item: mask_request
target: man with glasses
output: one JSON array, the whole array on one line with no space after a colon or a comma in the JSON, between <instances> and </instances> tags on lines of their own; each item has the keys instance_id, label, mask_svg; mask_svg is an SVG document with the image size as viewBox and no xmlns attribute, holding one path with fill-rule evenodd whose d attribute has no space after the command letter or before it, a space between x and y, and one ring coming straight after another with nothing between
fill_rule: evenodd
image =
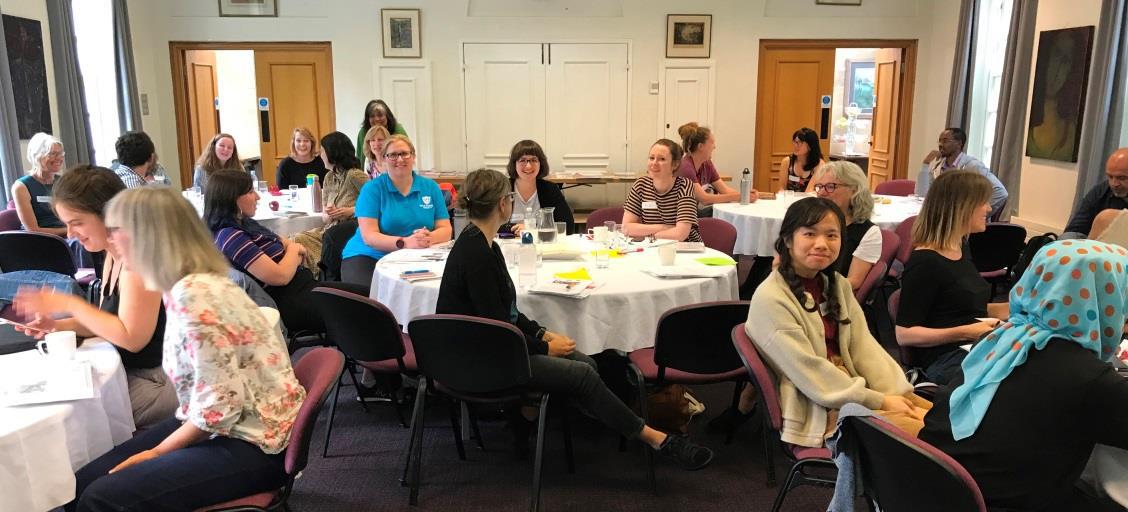
<instances>
[{"instance_id":1,"label":"man with glasses","mask_svg":"<svg viewBox=\"0 0 1128 512\"><path fill-rule=\"evenodd\" d=\"M1092 237L1100 233L1092 233L1095 219L1105 210L1122 210L1128 208L1128 148L1118 148L1108 159L1106 163L1106 171L1107 181L1101 182L1090 190L1084 197L1071 217L1061 238L1079 238Z\"/></svg>"},{"instance_id":2,"label":"man with glasses","mask_svg":"<svg viewBox=\"0 0 1128 512\"><path fill-rule=\"evenodd\" d=\"M924 159L918 178L916 186L916 194L922 197L926 195L932 181L939 177L943 172L954 170L966 170L978 172L991 182L993 192L990 200L991 208L991 219L997 218L1005 205L1009 196L1008 192L1001 182L987 167L983 162L965 153L967 138L966 131L956 127L949 127L942 131L938 139L938 148L930 152Z\"/></svg>"}]
</instances>

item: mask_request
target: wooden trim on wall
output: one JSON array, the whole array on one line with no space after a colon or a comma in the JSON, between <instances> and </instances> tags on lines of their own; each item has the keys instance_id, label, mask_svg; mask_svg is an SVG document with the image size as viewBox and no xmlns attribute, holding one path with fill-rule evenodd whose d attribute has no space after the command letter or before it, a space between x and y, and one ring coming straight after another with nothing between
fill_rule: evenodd
<instances>
[{"instance_id":1,"label":"wooden trim on wall","mask_svg":"<svg viewBox=\"0 0 1128 512\"><path fill-rule=\"evenodd\" d=\"M332 47L329 41L294 42L212 42L170 41L169 45L177 144L177 153L179 158L181 183L183 187L190 187L192 182L192 171L197 155L191 154L189 139L192 134L186 109L188 96L187 79L185 72L185 52L192 50L318 50L328 52L332 63ZM331 123L335 126L335 103L330 110ZM253 74L255 70L247 70ZM334 92L330 87L330 95Z\"/></svg>"},{"instance_id":2,"label":"wooden trim on wall","mask_svg":"<svg viewBox=\"0 0 1128 512\"><path fill-rule=\"evenodd\" d=\"M893 162L894 179L906 179L908 176L914 92L915 88L918 46L918 40L914 39L761 39L759 48L761 57L766 50L790 49L833 48L901 48L903 52L901 89L899 97L900 107L897 123L897 151ZM758 87L757 96L761 93Z\"/></svg>"}]
</instances>

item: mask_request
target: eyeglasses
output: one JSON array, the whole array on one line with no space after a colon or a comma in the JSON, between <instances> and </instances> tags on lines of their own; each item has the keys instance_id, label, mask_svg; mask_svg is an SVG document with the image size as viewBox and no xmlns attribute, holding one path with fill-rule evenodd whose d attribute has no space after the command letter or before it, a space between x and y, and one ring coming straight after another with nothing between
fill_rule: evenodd
<instances>
[{"instance_id":1,"label":"eyeglasses","mask_svg":"<svg viewBox=\"0 0 1128 512\"><path fill-rule=\"evenodd\" d=\"M833 193L840 187L848 187L848 185L840 183L828 183L824 184L817 184L813 185L813 189L816 193L825 190L827 194Z\"/></svg>"},{"instance_id":2,"label":"eyeglasses","mask_svg":"<svg viewBox=\"0 0 1128 512\"><path fill-rule=\"evenodd\" d=\"M46 154L46 156L52 158L60 158L65 156L65 152L63 151L52 151Z\"/></svg>"},{"instance_id":3,"label":"eyeglasses","mask_svg":"<svg viewBox=\"0 0 1128 512\"><path fill-rule=\"evenodd\" d=\"M393 161L397 160L406 159L414 154L410 152L395 152L393 153L386 153L383 157L387 160L393 160Z\"/></svg>"},{"instance_id":4,"label":"eyeglasses","mask_svg":"<svg viewBox=\"0 0 1128 512\"><path fill-rule=\"evenodd\" d=\"M539 165L540 161L536 158L522 158L517 161L517 164L522 165L528 166L535 165Z\"/></svg>"},{"instance_id":5,"label":"eyeglasses","mask_svg":"<svg viewBox=\"0 0 1128 512\"><path fill-rule=\"evenodd\" d=\"M504 196L509 200L510 204L515 202L515 196L516 192L512 191L508 193Z\"/></svg>"}]
</instances>

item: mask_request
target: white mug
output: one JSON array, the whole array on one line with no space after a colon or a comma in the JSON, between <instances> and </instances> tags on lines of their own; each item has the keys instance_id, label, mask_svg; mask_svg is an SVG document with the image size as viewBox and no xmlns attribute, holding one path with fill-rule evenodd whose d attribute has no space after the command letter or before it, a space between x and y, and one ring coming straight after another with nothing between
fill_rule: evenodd
<instances>
[{"instance_id":1,"label":"white mug","mask_svg":"<svg viewBox=\"0 0 1128 512\"><path fill-rule=\"evenodd\" d=\"M594 241L599 242L604 242L609 241L610 233L607 227L603 226L595 226L597 227L590 228L589 231L592 235Z\"/></svg>"},{"instance_id":2,"label":"white mug","mask_svg":"<svg viewBox=\"0 0 1128 512\"><path fill-rule=\"evenodd\" d=\"M658 247L658 252L661 265L666 266L674 265L676 256L676 246L672 242Z\"/></svg>"},{"instance_id":3,"label":"white mug","mask_svg":"<svg viewBox=\"0 0 1128 512\"><path fill-rule=\"evenodd\" d=\"M70 360L75 358L77 347L77 339L75 331L59 331L46 334L45 339L39 341L36 346L37 350L42 354L55 359Z\"/></svg>"}]
</instances>

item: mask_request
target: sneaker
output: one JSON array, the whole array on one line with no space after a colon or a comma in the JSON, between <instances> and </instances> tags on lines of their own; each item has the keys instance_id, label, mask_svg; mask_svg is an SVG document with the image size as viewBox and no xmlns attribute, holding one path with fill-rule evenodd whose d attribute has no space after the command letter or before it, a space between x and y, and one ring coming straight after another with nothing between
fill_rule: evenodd
<instances>
[{"instance_id":1,"label":"sneaker","mask_svg":"<svg viewBox=\"0 0 1128 512\"><path fill-rule=\"evenodd\" d=\"M687 470L700 470L709 464L713 458L713 451L707 447L696 444L683 435L669 434L658 449L660 454L674 461Z\"/></svg>"},{"instance_id":2,"label":"sneaker","mask_svg":"<svg viewBox=\"0 0 1128 512\"><path fill-rule=\"evenodd\" d=\"M390 402L394 399L393 394L377 386L366 387L362 384L357 387L357 393L356 400L359 402Z\"/></svg>"},{"instance_id":3,"label":"sneaker","mask_svg":"<svg viewBox=\"0 0 1128 512\"><path fill-rule=\"evenodd\" d=\"M736 429L753 417L756 412L756 405L753 409L747 413L741 413L737 408L729 407L720 414L712 419L707 424L707 428L712 431L723 432L728 432Z\"/></svg>"}]
</instances>

